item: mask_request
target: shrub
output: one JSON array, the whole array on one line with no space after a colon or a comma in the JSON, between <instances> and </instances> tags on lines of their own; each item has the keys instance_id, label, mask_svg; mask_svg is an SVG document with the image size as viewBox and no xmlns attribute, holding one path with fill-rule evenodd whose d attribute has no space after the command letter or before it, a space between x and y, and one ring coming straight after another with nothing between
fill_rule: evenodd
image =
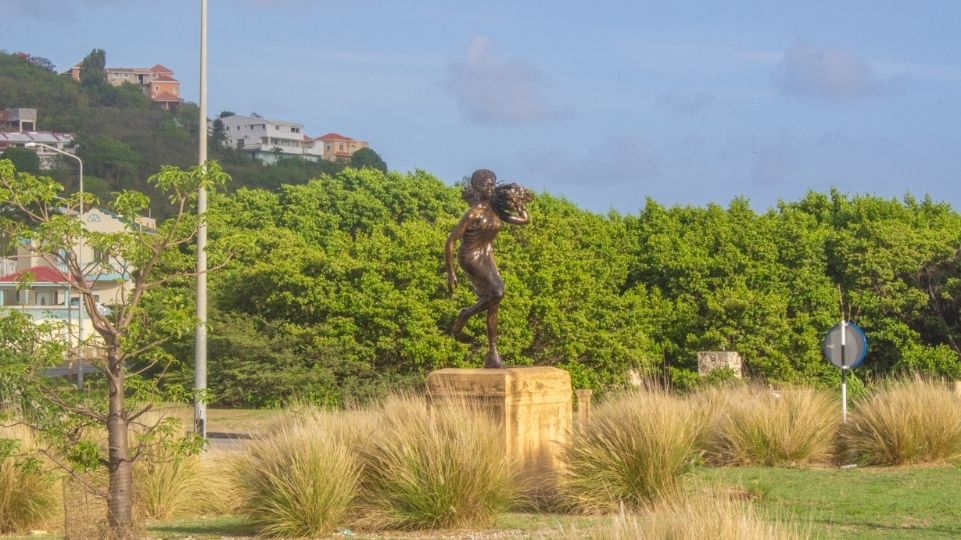
<instances>
[{"instance_id":1,"label":"shrub","mask_svg":"<svg viewBox=\"0 0 961 540\"><path fill-rule=\"evenodd\" d=\"M643 509L638 515L628 515L622 510L613 517L611 525L584 535L573 529L566 536L571 539L587 538L602 540L787 540L806 538L811 535L798 531L796 527L778 522L768 522L758 517L752 506L745 502L733 500L720 494L712 495L673 497Z\"/></svg>"},{"instance_id":2,"label":"shrub","mask_svg":"<svg viewBox=\"0 0 961 540\"><path fill-rule=\"evenodd\" d=\"M202 466L200 456L183 456L171 451L164 451L136 463L134 476L135 502L139 515L151 519L163 519L195 509L198 503L204 499L208 478Z\"/></svg>"},{"instance_id":3,"label":"shrub","mask_svg":"<svg viewBox=\"0 0 961 540\"><path fill-rule=\"evenodd\" d=\"M20 426L0 428L0 483L0 533L23 531L31 527L42 524L57 515L61 503L60 491L54 477L43 470L43 464L34 453L36 447L32 433L27 428Z\"/></svg>"},{"instance_id":4,"label":"shrub","mask_svg":"<svg viewBox=\"0 0 961 540\"><path fill-rule=\"evenodd\" d=\"M343 434L348 427L341 424L335 415L322 415L310 421L275 429L273 433L252 442L244 454L238 458L234 469L237 487L242 497L241 509L261 534L270 536L312 537L328 533L346 517L347 510L357 495L361 467L358 458L345 443Z\"/></svg>"},{"instance_id":5,"label":"shrub","mask_svg":"<svg viewBox=\"0 0 961 540\"><path fill-rule=\"evenodd\" d=\"M457 404L435 404L429 407L423 399L393 398L381 407L381 425L364 450L363 509L365 513L362 526L374 528L427 529L479 526L489 524L497 514L509 504L513 494L514 472L505 455L504 435L495 422L486 415L470 406Z\"/></svg>"},{"instance_id":6,"label":"shrub","mask_svg":"<svg viewBox=\"0 0 961 540\"><path fill-rule=\"evenodd\" d=\"M837 402L828 393L808 388L792 388L776 391L756 388L716 390L720 395L705 400L713 410L714 417L704 442L706 458L709 462L721 465L741 465L758 464L772 466L794 465L829 461L833 457L840 418Z\"/></svg>"},{"instance_id":7,"label":"shrub","mask_svg":"<svg viewBox=\"0 0 961 540\"><path fill-rule=\"evenodd\" d=\"M560 484L562 498L572 509L587 513L607 513L615 511L623 504L632 509L640 507L644 502L676 492L681 475L696 456L697 444L704 426L704 416L700 409L691 407L688 400L657 390L649 389L625 395L598 406L586 434L576 436L562 455L567 467Z\"/></svg>"},{"instance_id":8,"label":"shrub","mask_svg":"<svg viewBox=\"0 0 961 540\"><path fill-rule=\"evenodd\" d=\"M916 378L886 384L855 403L854 410L841 433L841 445L849 459L872 465L894 465L944 462L961 458L961 400L948 388L940 382Z\"/></svg>"},{"instance_id":9,"label":"shrub","mask_svg":"<svg viewBox=\"0 0 961 540\"><path fill-rule=\"evenodd\" d=\"M157 411L150 411L140 417L131 427L134 440L145 445L144 451L134 465L134 491L135 507L139 515L151 519L162 519L196 510L200 502L206 499L206 487L210 479L202 466L198 447L180 419Z\"/></svg>"}]
</instances>

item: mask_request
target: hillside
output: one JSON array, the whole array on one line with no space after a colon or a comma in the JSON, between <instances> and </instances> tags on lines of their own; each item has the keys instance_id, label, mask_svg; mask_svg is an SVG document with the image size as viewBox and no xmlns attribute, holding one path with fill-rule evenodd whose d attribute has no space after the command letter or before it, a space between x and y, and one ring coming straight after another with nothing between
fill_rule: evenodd
<instances>
[{"instance_id":1,"label":"hillside","mask_svg":"<svg viewBox=\"0 0 961 540\"><path fill-rule=\"evenodd\" d=\"M76 82L68 76L56 73L46 59L0 52L0 107L26 107L38 109L38 130L77 133L78 153L85 165L85 190L96 194L103 200L109 200L111 193L124 189L137 189L155 196L146 179L163 165L191 166L197 163L198 147L198 106L189 102L183 103L172 113L155 106L133 85L114 87L104 83ZM208 157L219 161L233 179L230 190L246 187L275 189L284 184L299 184L325 173L338 173L344 164L323 161L317 163L305 162L296 158L280 160L277 165L269 166L242 153L224 148L212 140L209 144ZM63 171L50 171L53 176L70 190L76 189L76 175L68 165ZM156 215L163 217L163 206L156 206Z\"/></svg>"}]
</instances>

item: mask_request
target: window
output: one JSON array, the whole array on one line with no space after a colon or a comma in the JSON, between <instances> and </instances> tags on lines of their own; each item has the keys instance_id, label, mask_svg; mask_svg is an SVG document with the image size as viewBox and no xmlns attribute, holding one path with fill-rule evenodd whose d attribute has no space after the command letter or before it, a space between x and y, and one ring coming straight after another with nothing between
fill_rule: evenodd
<instances>
[{"instance_id":1,"label":"window","mask_svg":"<svg viewBox=\"0 0 961 540\"><path fill-rule=\"evenodd\" d=\"M344 144L340 144L339 147L339 148L342 152L344 149Z\"/></svg>"}]
</instances>

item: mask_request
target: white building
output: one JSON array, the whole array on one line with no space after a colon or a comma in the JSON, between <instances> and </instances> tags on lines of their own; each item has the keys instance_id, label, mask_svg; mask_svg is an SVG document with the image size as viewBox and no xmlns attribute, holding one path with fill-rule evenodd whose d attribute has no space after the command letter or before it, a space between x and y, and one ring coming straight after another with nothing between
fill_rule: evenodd
<instances>
[{"instance_id":1,"label":"white building","mask_svg":"<svg viewBox=\"0 0 961 540\"><path fill-rule=\"evenodd\" d=\"M0 132L0 152L10 147L23 147L30 142L35 142L50 146L71 154L75 153L71 147L74 142L74 134L68 133L30 131L20 132ZM38 146L33 149L40 159L40 169L45 170L55 169L57 163L58 153L42 146Z\"/></svg>"},{"instance_id":2,"label":"white building","mask_svg":"<svg viewBox=\"0 0 961 540\"><path fill-rule=\"evenodd\" d=\"M303 133L303 124L280 120L236 115L221 118L225 128L227 145L246 152L266 163L275 163L278 158L294 156L310 160L316 160L320 157L305 152L305 137Z\"/></svg>"}]
</instances>

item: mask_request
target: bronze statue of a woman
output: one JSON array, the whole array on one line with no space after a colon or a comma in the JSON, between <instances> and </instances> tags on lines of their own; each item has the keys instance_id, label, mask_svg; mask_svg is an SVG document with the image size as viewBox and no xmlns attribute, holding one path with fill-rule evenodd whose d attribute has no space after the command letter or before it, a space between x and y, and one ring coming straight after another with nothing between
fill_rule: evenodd
<instances>
[{"instance_id":1,"label":"bronze statue of a woman","mask_svg":"<svg viewBox=\"0 0 961 540\"><path fill-rule=\"evenodd\" d=\"M453 247L459 239L458 262L468 277L478 298L476 303L459 311L452 328L453 335L460 335L469 317L487 310L486 324L489 349L484 364L485 368L506 368L497 351L497 311L504 294L504 284L495 263L493 252L493 242L504 222L523 226L530 221L525 205L533 199L533 195L525 188L516 184L497 184L495 175L491 170L481 169L474 172L468 186L464 188L463 197L471 206L451 232L445 246L446 264L449 290L453 293L457 280L453 264Z\"/></svg>"}]
</instances>

